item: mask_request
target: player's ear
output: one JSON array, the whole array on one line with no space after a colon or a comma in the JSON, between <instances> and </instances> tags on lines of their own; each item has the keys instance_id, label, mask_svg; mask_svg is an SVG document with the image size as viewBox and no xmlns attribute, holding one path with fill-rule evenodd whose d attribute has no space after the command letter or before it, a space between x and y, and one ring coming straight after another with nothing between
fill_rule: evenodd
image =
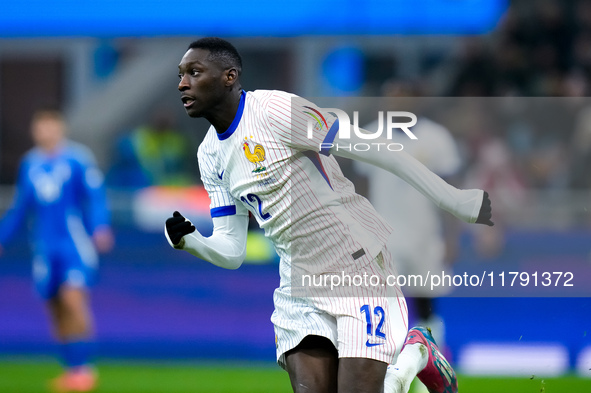
<instances>
[{"instance_id":1,"label":"player's ear","mask_svg":"<svg viewBox=\"0 0 591 393\"><path fill-rule=\"evenodd\" d=\"M233 67L226 70L226 86L232 86L238 80L238 76L239 74L237 69Z\"/></svg>"}]
</instances>

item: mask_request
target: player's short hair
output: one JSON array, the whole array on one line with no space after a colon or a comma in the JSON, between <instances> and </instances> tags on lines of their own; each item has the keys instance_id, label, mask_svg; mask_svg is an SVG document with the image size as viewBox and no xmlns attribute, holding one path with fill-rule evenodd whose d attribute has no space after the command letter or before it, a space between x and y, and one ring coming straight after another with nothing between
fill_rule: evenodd
<instances>
[{"instance_id":1,"label":"player's short hair","mask_svg":"<svg viewBox=\"0 0 591 393\"><path fill-rule=\"evenodd\" d=\"M32 117L32 122L36 122L36 121L48 119L61 121L62 122L66 122L63 114L60 110L53 106L44 106L36 109Z\"/></svg>"},{"instance_id":2,"label":"player's short hair","mask_svg":"<svg viewBox=\"0 0 591 393\"><path fill-rule=\"evenodd\" d=\"M235 67L240 75L242 71L242 59L236 48L229 42L223 39L216 37L206 37L195 41L189 45L188 49L199 49L208 50L210 53L208 57L209 60L217 62L227 69L228 68Z\"/></svg>"}]
</instances>

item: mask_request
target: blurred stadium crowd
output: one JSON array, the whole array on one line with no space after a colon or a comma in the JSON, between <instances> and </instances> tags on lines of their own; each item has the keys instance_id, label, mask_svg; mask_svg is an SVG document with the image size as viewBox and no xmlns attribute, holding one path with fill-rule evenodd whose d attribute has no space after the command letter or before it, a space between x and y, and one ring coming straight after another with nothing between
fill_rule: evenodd
<instances>
[{"instance_id":1,"label":"blurred stadium crowd","mask_svg":"<svg viewBox=\"0 0 591 393\"><path fill-rule=\"evenodd\" d=\"M544 1L536 2L536 7L532 7L532 3L527 1L514 1L494 32L487 38L467 38L461 55L455 60L453 76L447 93L454 96L586 96L590 93L589 79L591 75L591 4L587 1Z\"/></svg>"},{"instance_id":2,"label":"blurred stadium crowd","mask_svg":"<svg viewBox=\"0 0 591 393\"><path fill-rule=\"evenodd\" d=\"M463 37L460 50L450 59L421 77L422 94L429 96L474 97L588 97L591 91L591 3L587 1L540 1L532 8L532 2L515 0L512 4L494 32L487 36ZM492 167L505 160L502 170L515 173L510 182L516 187L543 189L588 189L591 184L589 173L591 162L591 120L588 99L560 99L544 101L534 100L514 100L520 104L537 103L547 109L527 118L528 122L508 122L496 128L492 113L482 113L491 122L481 121L476 126L464 127L458 124L450 129L466 146L469 165L482 165L493 171ZM445 83L430 83L444 75Z\"/></svg>"},{"instance_id":3,"label":"blurred stadium crowd","mask_svg":"<svg viewBox=\"0 0 591 393\"><path fill-rule=\"evenodd\" d=\"M452 61L450 83L444 92L431 92L458 96L487 97L586 97L590 95L591 67L591 2L581 1L544 1L536 3L537 7L531 7L531 1L514 1L495 32L488 37L466 38L460 55ZM518 179L525 187L554 189L559 188L587 189L591 184L588 168L591 163L591 130L589 112L589 102L585 100L556 100L549 103L554 113L546 113L542 119L535 119L529 124L513 125L496 132L499 141L504 143L509 150ZM470 145L477 146L478 130L473 130L466 135ZM472 156L478 155L476 147L471 152ZM480 157L486 162L486 153Z\"/></svg>"}]
</instances>

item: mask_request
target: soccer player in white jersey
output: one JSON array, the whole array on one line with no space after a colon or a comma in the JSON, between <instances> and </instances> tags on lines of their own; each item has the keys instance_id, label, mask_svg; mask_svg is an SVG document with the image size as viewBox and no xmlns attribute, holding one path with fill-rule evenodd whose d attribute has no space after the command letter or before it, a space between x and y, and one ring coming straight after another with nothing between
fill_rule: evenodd
<instances>
[{"instance_id":1,"label":"soccer player in white jersey","mask_svg":"<svg viewBox=\"0 0 591 393\"><path fill-rule=\"evenodd\" d=\"M300 286L295 279L306 274L324 277L336 272L344 274L370 274L382 281L391 271L390 257L385 245L391 229L364 198L356 194L352 185L342 174L333 154L369 162L390 170L412 184L440 206L466 221L492 225L489 195L481 190L456 190L409 156L399 152L386 155L365 155L347 151L320 151L320 147L340 142L339 123L334 117L294 95L278 91L243 92L240 84L241 62L239 54L231 44L219 38L204 38L190 44L179 65L179 90L188 116L205 118L212 124L198 152L198 160L204 185L210 196L214 232L208 239L198 233L193 225L178 212L166 221L165 234L170 244L223 268L237 269L244 259L248 219L248 212L252 213L273 243L280 258L280 284L274 295L275 310L271 318L275 326L278 362L288 372L294 392L383 392L387 365L396 364L388 373L387 392L406 392L416 374L432 392L456 392L457 384L453 371L439 352L428 331L421 328L408 329L406 304L398 288L385 285L348 286L338 287L329 294ZM309 139L307 127L309 116L312 112L322 121ZM356 142L354 137L346 143Z\"/></svg>"}]
</instances>

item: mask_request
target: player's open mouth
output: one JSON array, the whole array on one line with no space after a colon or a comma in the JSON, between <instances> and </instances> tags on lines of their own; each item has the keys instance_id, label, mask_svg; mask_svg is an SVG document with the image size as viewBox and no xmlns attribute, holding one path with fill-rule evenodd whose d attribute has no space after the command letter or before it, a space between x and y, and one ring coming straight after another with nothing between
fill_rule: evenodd
<instances>
[{"instance_id":1,"label":"player's open mouth","mask_svg":"<svg viewBox=\"0 0 591 393\"><path fill-rule=\"evenodd\" d=\"M187 96L181 96L181 99L185 108L188 108L192 106L195 101L195 99L191 97Z\"/></svg>"}]
</instances>

